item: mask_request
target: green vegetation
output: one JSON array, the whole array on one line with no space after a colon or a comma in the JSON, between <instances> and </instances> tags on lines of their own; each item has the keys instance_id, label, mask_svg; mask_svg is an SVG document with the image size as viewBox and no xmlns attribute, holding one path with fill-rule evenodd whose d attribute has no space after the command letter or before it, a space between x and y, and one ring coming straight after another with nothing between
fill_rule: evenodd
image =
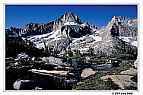
<instances>
[{"instance_id":1,"label":"green vegetation","mask_svg":"<svg viewBox=\"0 0 143 95\"><path fill-rule=\"evenodd\" d=\"M115 90L120 88L116 85L116 83L115 85L111 79L106 80L108 81L104 81L99 77L103 77L101 76L106 75L100 72L99 72L97 73L93 76L91 76L91 77L84 80L83 80L75 86L74 85L73 89L80 90L92 90L90 89L95 90Z\"/></svg>"}]
</instances>

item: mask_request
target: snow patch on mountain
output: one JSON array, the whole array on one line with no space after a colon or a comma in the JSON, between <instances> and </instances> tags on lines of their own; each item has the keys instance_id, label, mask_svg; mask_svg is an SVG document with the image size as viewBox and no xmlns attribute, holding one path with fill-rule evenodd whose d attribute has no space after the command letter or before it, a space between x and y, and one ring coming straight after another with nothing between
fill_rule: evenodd
<instances>
[{"instance_id":1,"label":"snow patch on mountain","mask_svg":"<svg viewBox=\"0 0 143 95\"><path fill-rule=\"evenodd\" d=\"M137 40L133 37L128 37L120 36L119 38L124 41L133 46L136 46L137 48Z\"/></svg>"},{"instance_id":2,"label":"snow patch on mountain","mask_svg":"<svg viewBox=\"0 0 143 95\"><path fill-rule=\"evenodd\" d=\"M68 22L64 23L64 25L78 25L78 23L72 22Z\"/></svg>"}]
</instances>

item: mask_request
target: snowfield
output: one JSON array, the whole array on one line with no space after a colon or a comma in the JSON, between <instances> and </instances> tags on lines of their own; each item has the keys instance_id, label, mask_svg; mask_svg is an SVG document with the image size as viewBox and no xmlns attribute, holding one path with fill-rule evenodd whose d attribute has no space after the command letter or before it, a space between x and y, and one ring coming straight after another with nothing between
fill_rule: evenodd
<instances>
[{"instance_id":1,"label":"snowfield","mask_svg":"<svg viewBox=\"0 0 143 95\"><path fill-rule=\"evenodd\" d=\"M137 48L137 41L132 37L126 37L120 36L119 38L133 46L136 46Z\"/></svg>"},{"instance_id":2,"label":"snowfield","mask_svg":"<svg viewBox=\"0 0 143 95\"><path fill-rule=\"evenodd\" d=\"M64 25L79 25L77 23L73 22L68 22L64 23Z\"/></svg>"},{"instance_id":3,"label":"snowfield","mask_svg":"<svg viewBox=\"0 0 143 95\"><path fill-rule=\"evenodd\" d=\"M59 32L61 31L58 30L56 31L54 31L50 33L39 35L33 36L28 38L27 40L28 40L34 43L34 44L37 48L41 49L45 47L44 44L44 42L50 41L53 40L51 41L55 40L59 40L60 38Z\"/></svg>"}]
</instances>

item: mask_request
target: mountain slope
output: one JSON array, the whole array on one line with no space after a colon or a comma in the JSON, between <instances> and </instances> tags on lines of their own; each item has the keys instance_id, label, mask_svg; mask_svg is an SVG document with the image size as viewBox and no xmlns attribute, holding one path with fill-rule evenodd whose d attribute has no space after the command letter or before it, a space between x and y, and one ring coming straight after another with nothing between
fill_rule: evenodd
<instances>
[{"instance_id":1,"label":"mountain slope","mask_svg":"<svg viewBox=\"0 0 143 95\"><path fill-rule=\"evenodd\" d=\"M128 42L120 38L124 38L124 39L128 37L129 38L134 39L134 41L138 41L134 38L136 38L136 34L137 30L136 31L132 30L128 30L128 31L123 30L122 27L124 27L129 28L128 25L123 25L125 24L129 24L124 22L126 22L126 20L120 20L116 18L118 17L113 17L111 21L106 27L96 32L91 35L87 35L86 37L82 38L76 39L76 41L72 41L75 43L72 43L71 48L73 49L77 49L77 47L80 51L85 52L86 52L90 49L88 48L92 48L94 49L94 53L96 54L100 54L101 56L101 54L105 56L114 56L120 54L131 54L131 56L136 56L137 54L136 55L137 50L136 46L135 46ZM130 33L125 33L128 32ZM119 18L121 18L120 16ZM122 26L121 28L121 24ZM126 35L127 34L129 35ZM135 35L132 35L133 34Z\"/></svg>"},{"instance_id":2,"label":"mountain slope","mask_svg":"<svg viewBox=\"0 0 143 95\"><path fill-rule=\"evenodd\" d=\"M33 43L36 48L41 49L51 48L55 51L59 52L64 51L68 48L72 50L76 50L78 49L82 53L86 53L91 47L95 51L93 51L96 55L113 56L120 54L129 54L132 56L136 56L137 50L137 20L135 19L128 19L127 17L115 16L113 17L106 27L99 29L90 25L86 22L82 22L78 16L71 12L68 12L63 15L54 21L50 22L47 24L42 24L44 25L38 24L34 24L32 23L27 25L25 29L15 29L7 30L8 36L12 36L11 32L12 33L17 37L22 37L22 39L27 40ZM20 31L24 30L24 32Z\"/></svg>"}]
</instances>

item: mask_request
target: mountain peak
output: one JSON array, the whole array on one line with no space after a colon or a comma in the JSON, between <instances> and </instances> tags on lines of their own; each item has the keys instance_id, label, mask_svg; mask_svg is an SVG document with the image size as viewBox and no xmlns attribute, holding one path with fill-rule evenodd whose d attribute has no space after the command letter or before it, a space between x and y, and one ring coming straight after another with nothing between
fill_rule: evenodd
<instances>
[{"instance_id":1,"label":"mountain peak","mask_svg":"<svg viewBox=\"0 0 143 95\"><path fill-rule=\"evenodd\" d=\"M128 36L132 37L136 35L136 32L135 31L137 30L137 26L135 25L137 25L136 20L132 21L134 20L130 19L126 16L113 16L111 20L108 24L106 28L108 29L106 30L109 30L112 36L123 36L130 37Z\"/></svg>"},{"instance_id":2,"label":"mountain peak","mask_svg":"<svg viewBox=\"0 0 143 95\"><path fill-rule=\"evenodd\" d=\"M62 26L67 25L67 23L69 23L72 24L70 23L74 24L72 23L77 24L81 24L81 22L78 16L76 15L72 12L65 12L65 14L64 14L57 19L54 23L53 28L54 31L61 29Z\"/></svg>"},{"instance_id":3,"label":"mountain peak","mask_svg":"<svg viewBox=\"0 0 143 95\"><path fill-rule=\"evenodd\" d=\"M63 21L64 22L73 22L80 23L80 21L79 17L72 12L64 12L66 13L59 18L59 19Z\"/></svg>"},{"instance_id":4,"label":"mountain peak","mask_svg":"<svg viewBox=\"0 0 143 95\"><path fill-rule=\"evenodd\" d=\"M69 11L70 12L65 12L64 16L65 15L75 15L73 12Z\"/></svg>"},{"instance_id":5,"label":"mountain peak","mask_svg":"<svg viewBox=\"0 0 143 95\"><path fill-rule=\"evenodd\" d=\"M112 20L112 22L117 24L118 23L127 22L128 20L127 16L113 16L111 22Z\"/></svg>"}]
</instances>

